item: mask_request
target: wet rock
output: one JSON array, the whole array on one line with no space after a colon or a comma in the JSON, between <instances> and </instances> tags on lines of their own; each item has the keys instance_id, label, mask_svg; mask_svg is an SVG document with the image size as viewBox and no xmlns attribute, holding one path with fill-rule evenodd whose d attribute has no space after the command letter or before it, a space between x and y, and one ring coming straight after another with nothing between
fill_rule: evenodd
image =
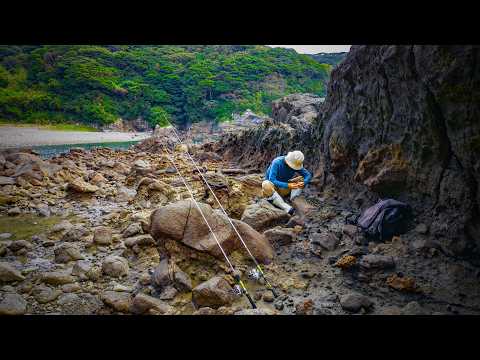
<instances>
[{"instance_id":1,"label":"wet rock","mask_svg":"<svg viewBox=\"0 0 480 360\"><path fill-rule=\"evenodd\" d=\"M11 238L12 234L10 233L0 233L0 241L6 240L10 238Z\"/></svg>"},{"instance_id":2,"label":"wet rock","mask_svg":"<svg viewBox=\"0 0 480 360\"><path fill-rule=\"evenodd\" d=\"M404 315L427 315L431 314L425 309L417 302L415 301L411 301L413 302L410 302L402 309L401 314Z\"/></svg>"},{"instance_id":3,"label":"wet rock","mask_svg":"<svg viewBox=\"0 0 480 360\"><path fill-rule=\"evenodd\" d=\"M86 260L78 260L74 265L72 271L72 275L80 277L82 279L86 279L87 277L87 273L91 270L92 266L91 262Z\"/></svg>"},{"instance_id":4,"label":"wet rock","mask_svg":"<svg viewBox=\"0 0 480 360\"><path fill-rule=\"evenodd\" d=\"M329 232L328 233L324 232L322 233L315 233L310 236L310 242L314 244L316 244L329 251L335 250L340 241L337 235L333 233Z\"/></svg>"},{"instance_id":5,"label":"wet rock","mask_svg":"<svg viewBox=\"0 0 480 360\"><path fill-rule=\"evenodd\" d=\"M138 192L134 189L130 189L124 186L118 186L115 199L118 202L128 202L134 200L135 197L137 193Z\"/></svg>"},{"instance_id":6,"label":"wet rock","mask_svg":"<svg viewBox=\"0 0 480 360\"><path fill-rule=\"evenodd\" d=\"M194 312L193 315L217 315L217 310L213 309L209 307L202 307Z\"/></svg>"},{"instance_id":7,"label":"wet rock","mask_svg":"<svg viewBox=\"0 0 480 360\"><path fill-rule=\"evenodd\" d=\"M36 301L39 303L43 304L48 303L58 298L62 293L62 291L55 289L42 285L36 287L32 290L32 294Z\"/></svg>"},{"instance_id":8,"label":"wet rock","mask_svg":"<svg viewBox=\"0 0 480 360\"><path fill-rule=\"evenodd\" d=\"M381 315L402 315L402 309L396 306L386 306L378 311L378 314Z\"/></svg>"},{"instance_id":9,"label":"wet rock","mask_svg":"<svg viewBox=\"0 0 480 360\"><path fill-rule=\"evenodd\" d=\"M5 262L0 262L0 281L3 282L8 282L21 281L25 279L25 277L16 269L11 265Z\"/></svg>"},{"instance_id":10,"label":"wet rock","mask_svg":"<svg viewBox=\"0 0 480 360\"><path fill-rule=\"evenodd\" d=\"M135 297L132 302L131 306L130 311L135 314L144 314L152 310L161 314L170 314L174 313L174 308L163 301L153 297L144 294L139 293Z\"/></svg>"},{"instance_id":11,"label":"wet rock","mask_svg":"<svg viewBox=\"0 0 480 360\"><path fill-rule=\"evenodd\" d=\"M81 286L77 283L73 283L69 284L66 284L61 287L61 288L64 293L68 293L77 292L81 290Z\"/></svg>"},{"instance_id":12,"label":"wet rock","mask_svg":"<svg viewBox=\"0 0 480 360\"><path fill-rule=\"evenodd\" d=\"M132 223L124 230L122 234L124 238L128 238L142 233L143 231L142 227L140 223Z\"/></svg>"},{"instance_id":13,"label":"wet rock","mask_svg":"<svg viewBox=\"0 0 480 360\"><path fill-rule=\"evenodd\" d=\"M7 211L7 213L9 216L13 216L20 215L22 211L21 210L19 207L15 207L10 209Z\"/></svg>"},{"instance_id":14,"label":"wet rock","mask_svg":"<svg viewBox=\"0 0 480 360\"><path fill-rule=\"evenodd\" d=\"M178 290L173 286L166 286L162 291L160 294L159 299L162 300L170 300L174 298L178 293Z\"/></svg>"},{"instance_id":15,"label":"wet rock","mask_svg":"<svg viewBox=\"0 0 480 360\"><path fill-rule=\"evenodd\" d=\"M24 298L20 295L15 293L6 293L3 299L0 303L0 315L22 315L26 313L27 309L27 303Z\"/></svg>"},{"instance_id":16,"label":"wet rock","mask_svg":"<svg viewBox=\"0 0 480 360\"><path fill-rule=\"evenodd\" d=\"M98 313L104 306L102 301L96 296L89 293L82 293L78 294L72 293L68 293L62 295L58 298L57 303L59 305L60 309L59 309L62 314L73 315L94 315Z\"/></svg>"},{"instance_id":17,"label":"wet rock","mask_svg":"<svg viewBox=\"0 0 480 360\"><path fill-rule=\"evenodd\" d=\"M67 263L71 261L79 260L83 260L85 258L84 257L80 252L79 248L74 244L70 243L63 243L54 249L55 258L55 262L60 263Z\"/></svg>"},{"instance_id":18,"label":"wet rock","mask_svg":"<svg viewBox=\"0 0 480 360\"><path fill-rule=\"evenodd\" d=\"M362 257L360 260L359 264L361 268L366 270L377 269L387 269L395 267L395 263L393 257L389 256L373 254L369 254Z\"/></svg>"},{"instance_id":19,"label":"wet rock","mask_svg":"<svg viewBox=\"0 0 480 360\"><path fill-rule=\"evenodd\" d=\"M69 181L68 184L67 189L74 192L81 193L94 193L98 191L100 189L96 186L91 184L84 181L80 178L79 178Z\"/></svg>"},{"instance_id":20,"label":"wet rock","mask_svg":"<svg viewBox=\"0 0 480 360\"><path fill-rule=\"evenodd\" d=\"M210 307L216 309L220 307L220 306L229 305L236 299L229 284L223 277L217 276L207 281L202 283L193 289L192 294L192 300L196 307Z\"/></svg>"},{"instance_id":21,"label":"wet rock","mask_svg":"<svg viewBox=\"0 0 480 360\"><path fill-rule=\"evenodd\" d=\"M260 309L256 308L258 309L245 309L235 312L234 315L275 315L275 313L273 310L265 309Z\"/></svg>"},{"instance_id":22,"label":"wet rock","mask_svg":"<svg viewBox=\"0 0 480 360\"><path fill-rule=\"evenodd\" d=\"M150 235L146 234L147 235L139 235L134 237L130 237L124 240L124 242L125 246L129 247L140 246L151 246L155 245L155 241L154 240Z\"/></svg>"},{"instance_id":23,"label":"wet rock","mask_svg":"<svg viewBox=\"0 0 480 360\"><path fill-rule=\"evenodd\" d=\"M74 242L81 241L83 237L87 235L89 233L88 232L87 228L83 225L79 224L75 224L67 230L65 234L63 235L62 240L68 242Z\"/></svg>"},{"instance_id":24,"label":"wet rock","mask_svg":"<svg viewBox=\"0 0 480 360\"><path fill-rule=\"evenodd\" d=\"M112 255L105 258L102 264L102 272L107 275L114 277L120 277L128 275L129 269L128 261L124 257L116 256Z\"/></svg>"},{"instance_id":25,"label":"wet rock","mask_svg":"<svg viewBox=\"0 0 480 360\"><path fill-rule=\"evenodd\" d=\"M415 231L420 234L426 234L428 232L428 228L426 224L422 223L416 226Z\"/></svg>"},{"instance_id":26,"label":"wet rock","mask_svg":"<svg viewBox=\"0 0 480 360\"><path fill-rule=\"evenodd\" d=\"M363 295L356 293L350 293L345 295L340 298L340 304L343 309L354 313L358 312L362 309L369 310L373 303L369 298Z\"/></svg>"},{"instance_id":27,"label":"wet rock","mask_svg":"<svg viewBox=\"0 0 480 360\"><path fill-rule=\"evenodd\" d=\"M106 291L102 293L100 299L107 305L119 312L125 312L123 313L129 312L132 303L130 294L125 292L110 291Z\"/></svg>"},{"instance_id":28,"label":"wet rock","mask_svg":"<svg viewBox=\"0 0 480 360\"><path fill-rule=\"evenodd\" d=\"M312 300L311 299L308 299L301 301L295 305L295 314L298 315L313 315L314 308L314 304Z\"/></svg>"},{"instance_id":29,"label":"wet rock","mask_svg":"<svg viewBox=\"0 0 480 360\"><path fill-rule=\"evenodd\" d=\"M100 245L110 245L112 242L112 230L111 228L102 226L95 229L94 233L93 242Z\"/></svg>"},{"instance_id":30,"label":"wet rock","mask_svg":"<svg viewBox=\"0 0 480 360\"><path fill-rule=\"evenodd\" d=\"M16 252L22 249L26 249L28 250L33 248L33 245L29 242L25 240L15 240L17 241L13 241L8 247L10 251Z\"/></svg>"},{"instance_id":31,"label":"wet rock","mask_svg":"<svg viewBox=\"0 0 480 360\"><path fill-rule=\"evenodd\" d=\"M354 239L359 232L359 230L357 226L349 224L345 224L342 228L342 233L346 235L352 239Z\"/></svg>"},{"instance_id":32,"label":"wet rock","mask_svg":"<svg viewBox=\"0 0 480 360\"><path fill-rule=\"evenodd\" d=\"M189 247L201 252L206 252L218 258L224 258L215 240L212 236L200 213L191 200L184 200L160 208L154 211L151 216L151 222L150 233L160 244L167 239L171 239L179 242ZM229 254L235 250L245 251L241 243L225 215L214 211L209 205L201 203L199 205L216 235L218 240L227 254ZM274 251L267 239L245 223L232 218L232 221L240 234L252 253L260 263L270 263L274 255Z\"/></svg>"},{"instance_id":33,"label":"wet rock","mask_svg":"<svg viewBox=\"0 0 480 360\"><path fill-rule=\"evenodd\" d=\"M54 272L49 272L43 273L41 277L41 281L48 284L56 286L57 285L62 285L75 282L75 279L68 272L64 271L52 271Z\"/></svg>"},{"instance_id":34,"label":"wet rock","mask_svg":"<svg viewBox=\"0 0 480 360\"><path fill-rule=\"evenodd\" d=\"M14 185L15 183L15 179L12 177L10 177L0 176L0 186L7 185Z\"/></svg>"},{"instance_id":35,"label":"wet rock","mask_svg":"<svg viewBox=\"0 0 480 360\"><path fill-rule=\"evenodd\" d=\"M51 233L56 233L70 230L73 226L68 220L64 220L59 223L54 225L51 229Z\"/></svg>"},{"instance_id":36,"label":"wet rock","mask_svg":"<svg viewBox=\"0 0 480 360\"><path fill-rule=\"evenodd\" d=\"M280 245L280 246L289 244L295 241L297 237L297 235L295 231L291 229L287 228L275 227L275 228L268 230L263 233L268 240L273 244Z\"/></svg>"},{"instance_id":37,"label":"wet rock","mask_svg":"<svg viewBox=\"0 0 480 360\"><path fill-rule=\"evenodd\" d=\"M286 212L277 208L265 200L261 200L260 202L247 206L244 211L242 215L241 220L249 225L253 228L258 231L262 231L275 226L289 222L290 216Z\"/></svg>"}]
</instances>

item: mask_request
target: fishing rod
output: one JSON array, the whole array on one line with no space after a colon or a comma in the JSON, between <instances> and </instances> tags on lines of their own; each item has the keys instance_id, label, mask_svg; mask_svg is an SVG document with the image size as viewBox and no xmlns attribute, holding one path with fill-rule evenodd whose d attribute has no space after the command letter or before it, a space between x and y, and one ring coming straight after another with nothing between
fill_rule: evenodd
<instances>
[{"instance_id":1,"label":"fishing rod","mask_svg":"<svg viewBox=\"0 0 480 360\"><path fill-rule=\"evenodd\" d=\"M178 174L190 195L191 199L192 199L201 215L214 239L216 242L229 266L232 271L233 277L236 283L240 290L240 295L243 294L246 296L251 305L253 309L257 308L255 303L248 291L242 280L238 271L236 271L233 265L230 261L228 257L220 243L217 237L207 220L205 216L198 203L194 197L192 192L185 179L181 173L164 145L164 149L167 154L167 156Z\"/></svg>"},{"instance_id":2,"label":"fishing rod","mask_svg":"<svg viewBox=\"0 0 480 360\"><path fill-rule=\"evenodd\" d=\"M199 174L211 192L217 203L228 220L231 226L252 260L256 267L249 272L249 276L253 279L258 281L260 277L265 281L265 285L267 289L271 291L275 298L278 295L274 288L268 280L263 270L260 265L251 252L240 234L223 207L212 188L210 186L208 182L203 175L197 164L190 154L187 146L183 142L179 136L175 128L171 122L166 118L165 119L171 126L176 138L178 139L179 143L186 146L186 153Z\"/></svg>"}]
</instances>

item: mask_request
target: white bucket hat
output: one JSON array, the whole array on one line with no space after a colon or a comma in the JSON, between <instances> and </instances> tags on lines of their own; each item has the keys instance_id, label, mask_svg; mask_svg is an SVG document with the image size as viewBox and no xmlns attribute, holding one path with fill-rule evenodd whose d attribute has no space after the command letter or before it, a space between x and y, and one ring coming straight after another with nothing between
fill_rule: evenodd
<instances>
[{"instance_id":1,"label":"white bucket hat","mask_svg":"<svg viewBox=\"0 0 480 360\"><path fill-rule=\"evenodd\" d=\"M295 170L299 170L303 168L304 154L300 151L294 151L290 152L286 155L285 160L288 166Z\"/></svg>"}]
</instances>

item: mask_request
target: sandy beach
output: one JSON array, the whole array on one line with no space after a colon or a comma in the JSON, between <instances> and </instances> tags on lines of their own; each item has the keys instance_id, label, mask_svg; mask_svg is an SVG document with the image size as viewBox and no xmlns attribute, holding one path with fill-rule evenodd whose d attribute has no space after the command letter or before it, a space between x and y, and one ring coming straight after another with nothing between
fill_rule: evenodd
<instances>
[{"instance_id":1,"label":"sandy beach","mask_svg":"<svg viewBox=\"0 0 480 360\"><path fill-rule=\"evenodd\" d=\"M54 145L73 144L99 143L106 142L118 142L142 140L149 137L152 133L136 133L114 132L92 132L70 131L56 131L40 129L36 127L22 127L0 126L0 148L7 148L29 146Z\"/></svg>"}]
</instances>

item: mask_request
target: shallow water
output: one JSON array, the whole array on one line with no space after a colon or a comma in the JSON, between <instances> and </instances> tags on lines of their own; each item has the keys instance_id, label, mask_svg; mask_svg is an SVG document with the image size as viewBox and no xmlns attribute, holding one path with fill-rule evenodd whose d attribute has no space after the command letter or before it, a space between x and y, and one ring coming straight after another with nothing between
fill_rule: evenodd
<instances>
[{"instance_id":1,"label":"shallow water","mask_svg":"<svg viewBox=\"0 0 480 360\"><path fill-rule=\"evenodd\" d=\"M99 148L103 147L105 148L125 150L129 148L140 141L126 141L124 142L104 142L98 143L76 144L50 145L34 146L33 145L32 149L39 153L41 158L47 159L63 153L67 153L71 148L77 148L75 147L83 148L87 150L94 148Z\"/></svg>"}]
</instances>

